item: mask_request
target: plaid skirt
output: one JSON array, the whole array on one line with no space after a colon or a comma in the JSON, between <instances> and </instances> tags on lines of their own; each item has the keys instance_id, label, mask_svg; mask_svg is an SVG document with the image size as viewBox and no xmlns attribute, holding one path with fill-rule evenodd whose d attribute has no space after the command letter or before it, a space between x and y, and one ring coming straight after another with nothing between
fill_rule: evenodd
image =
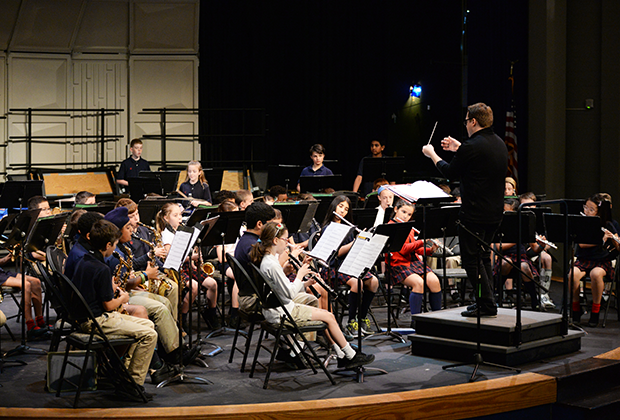
<instances>
[{"instance_id":1,"label":"plaid skirt","mask_svg":"<svg viewBox=\"0 0 620 420\"><path fill-rule=\"evenodd\" d=\"M533 264L531 260L527 256L525 250L521 254L521 262L527 262L532 274L532 277L535 277L539 275L537 268ZM501 272L500 271L502 259L498 258L495 262L493 269L494 276ZM516 253L509 253L504 256L516 264L517 260L517 256Z\"/></svg>"},{"instance_id":2,"label":"plaid skirt","mask_svg":"<svg viewBox=\"0 0 620 420\"><path fill-rule=\"evenodd\" d=\"M333 287L337 285L332 283L332 279L336 279L339 285L346 285L349 280L354 277L344 274L340 273L334 268L328 268L330 269L324 268L320 269L320 274L323 279L327 284L332 284ZM372 276L370 273L367 273L363 279L363 282L372 278Z\"/></svg>"},{"instance_id":3,"label":"plaid skirt","mask_svg":"<svg viewBox=\"0 0 620 420\"><path fill-rule=\"evenodd\" d=\"M180 273L180 275L186 287L190 279L190 270L189 261L185 261L182 266ZM191 274L192 274L192 278L200 284L208 277L201 268L196 268L192 267Z\"/></svg>"},{"instance_id":4,"label":"plaid skirt","mask_svg":"<svg viewBox=\"0 0 620 420\"><path fill-rule=\"evenodd\" d=\"M424 273L424 269L423 262L419 261L413 261L408 265L401 265L391 266L388 268L390 277L392 284L400 284L408 277L412 274L416 274L422 277ZM432 273L432 271L427 264L426 271L428 273Z\"/></svg>"},{"instance_id":5,"label":"plaid skirt","mask_svg":"<svg viewBox=\"0 0 620 420\"><path fill-rule=\"evenodd\" d=\"M614 271L611 260L596 260L598 261L590 260L581 260L577 259L575 262L575 267L584 272L588 275L592 268L601 267L611 279L614 275Z\"/></svg>"}]
</instances>

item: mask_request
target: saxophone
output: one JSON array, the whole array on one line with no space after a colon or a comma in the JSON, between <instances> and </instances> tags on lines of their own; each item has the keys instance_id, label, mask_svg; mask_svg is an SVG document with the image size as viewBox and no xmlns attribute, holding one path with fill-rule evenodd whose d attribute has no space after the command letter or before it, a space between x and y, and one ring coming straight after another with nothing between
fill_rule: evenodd
<instances>
[{"instance_id":1,"label":"saxophone","mask_svg":"<svg viewBox=\"0 0 620 420\"><path fill-rule=\"evenodd\" d=\"M114 273L112 278L115 284L117 284L117 288L115 292L114 298L118 298L120 294L121 287L124 291L125 284L122 283L121 272L124 265L126 268L126 263L124 259L120 255L118 252L114 251L113 256L117 258L120 262L115 269ZM115 310L123 314L128 314L128 312L124 309L122 304Z\"/></svg>"},{"instance_id":2,"label":"saxophone","mask_svg":"<svg viewBox=\"0 0 620 420\"><path fill-rule=\"evenodd\" d=\"M165 297L166 292L172 289L171 280L161 274L157 279L149 279L147 289L151 293L157 294ZM146 244L150 247L150 251L148 252L149 260L153 266L157 267L157 258L155 254L155 249L156 245L154 243L144 239L140 237L135 233L131 235L133 238L142 242Z\"/></svg>"}]
</instances>

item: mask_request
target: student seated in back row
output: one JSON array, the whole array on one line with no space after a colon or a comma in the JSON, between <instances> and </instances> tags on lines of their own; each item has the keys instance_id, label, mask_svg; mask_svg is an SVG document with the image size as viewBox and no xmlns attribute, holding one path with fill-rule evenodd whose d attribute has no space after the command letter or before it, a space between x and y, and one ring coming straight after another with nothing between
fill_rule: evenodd
<instances>
[{"instance_id":1,"label":"student seated in back row","mask_svg":"<svg viewBox=\"0 0 620 420\"><path fill-rule=\"evenodd\" d=\"M313 164L304 168L299 176L318 176L333 175L332 171L323 165L323 161L325 157L325 147L321 144L314 144L310 149L310 157L313 163ZM297 190L301 192L300 180L298 181Z\"/></svg>"}]
</instances>

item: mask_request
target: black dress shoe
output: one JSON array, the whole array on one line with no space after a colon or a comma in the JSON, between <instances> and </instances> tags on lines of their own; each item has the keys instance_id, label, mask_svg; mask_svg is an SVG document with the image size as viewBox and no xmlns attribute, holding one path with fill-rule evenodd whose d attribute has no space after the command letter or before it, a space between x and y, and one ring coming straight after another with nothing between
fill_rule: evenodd
<instances>
[{"instance_id":1,"label":"black dress shoe","mask_svg":"<svg viewBox=\"0 0 620 420\"><path fill-rule=\"evenodd\" d=\"M497 309L487 309L481 308L480 313L480 317L496 317L497 315ZM462 317L477 317L478 315L478 310L479 310L476 306L474 309L461 312Z\"/></svg>"},{"instance_id":2,"label":"black dress shoe","mask_svg":"<svg viewBox=\"0 0 620 420\"><path fill-rule=\"evenodd\" d=\"M588 326L592 328L596 328L598 325L599 321L599 317L600 313L595 313L591 312L590 317L588 324Z\"/></svg>"},{"instance_id":3,"label":"black dress shoe","mask_svg":"<svg viewBox=\"0 0 620 420\"><path fill-rule=\"evenodd\" d=\"M347 359L346 357L340 358L338 360L338 368L347 369L347 370L354 369L373 362L375 360L375 356L372 354L365 354L358 351L355 356L351 359Z\"/></svg>"},{"instance_id":4,"label":"black dress shoe","mask_svg":"<svg viewBox=\"0 0 620 420\"><path fill-rule=\"evenodd\" d=\"M165 363L160 369L153 371L150 375L152 384L157 385L166 380L178 374L178 369L174 365Z\"/></svg>"}]
</instances>

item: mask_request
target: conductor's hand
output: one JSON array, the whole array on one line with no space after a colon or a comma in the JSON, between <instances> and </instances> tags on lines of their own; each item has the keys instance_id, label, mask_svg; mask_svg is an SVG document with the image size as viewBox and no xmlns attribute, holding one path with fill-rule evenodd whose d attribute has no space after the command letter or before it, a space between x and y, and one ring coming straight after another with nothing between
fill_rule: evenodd
<instances>
[{"instance_id":1,"label":"conductor's hand","mask_svg":"<svg viewBox=\"0 0 620 420\"><path fill-rule=\"evenodd\" d=\"M434 150L434 146L430 145L425 145L422 149L423 154L428 157L432 158L433 155L437 155L436 154Z\"/></svg>"},{"instance_id":2,"label":"conductor's hand","mask_svg":"<svg viewBox=\"0 0 620 420\"><path fill-rule=\"evenodd\" d=\"M461 144L459 141L449 136L444 138L441 142L441 147L442 145L443 150L455 152L457 151Z\"/></svg>"}]
</instances>

